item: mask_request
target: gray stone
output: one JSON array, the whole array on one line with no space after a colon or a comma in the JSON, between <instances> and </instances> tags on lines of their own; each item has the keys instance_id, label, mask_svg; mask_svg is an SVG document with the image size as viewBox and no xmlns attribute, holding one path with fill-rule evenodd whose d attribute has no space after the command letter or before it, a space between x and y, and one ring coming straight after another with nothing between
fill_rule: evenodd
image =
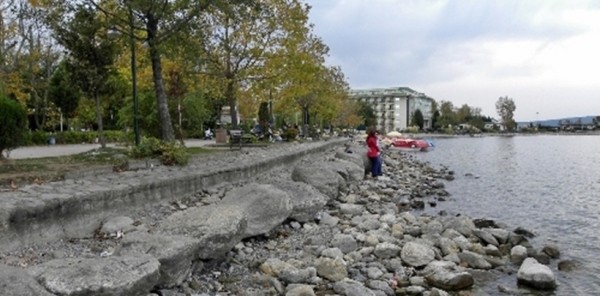
<instances>
[{"instance_id":1,"label":"gray stone","mask_svg":"<svg viewBox=\"0 0 600 296\"><path fill-rule=\"evenodd\" d=\"M457 231L463 235L463 236L468 237L471 235L476 228L472 220L469 218L465 216L458 216L460 217L455 217L447 221L449 222L444 226L447 228L451 228Z\"/></svg>"},{"instance_id":2,"label":"gray stone","mask_svg":"<svg viewBox=\"0 0 600 296\"><path fill-rule=\"evenodd\" d=\"M279 274L279 278L285 282L290 283L304 283L317 274L313 267L305 269L300 269L293 267L287 267L282 270Z\"/></svg>"},{"instance_id":3,"label":"gray stone","mask_svg":"<svg viewBox=\"0 0 600 296\"><path fill-rule=\"evenodd\" d=\"M458 254L458 255L461 261L461 263L475 269L491 269L492 265L488 262L485 259L482 255L472 252L468 251L464 251Z\"/></svg>"},{"instance_id":4,"label":"gray stone","mask_svg":"<svg viewBox=\"0 0 600 296\"><path fill-rule=\"evenodd\" d=\"M271 184L285 192L289 195L293 209L288 218L301 222L307 222L314 221L315 217L325 206L329 200L329 198L317 190L312 186L308 184L300 182L296 182L291 180L276 180L269 184Z\"/></svg>"},{"instance_id":5,"label":"gray stone","mask_svg":"<svg viewBox=\"0 0 600 296\"><path fill-rule=\"evenodd\" d=\"M402 248L401 253L401 257L404 262L410 266L417 267L424 266L435 259L435 253L432 248L426 245L420 243L414 242L407 242Z\"/></svg>"},{"instance_id":6,"label":"gray stone","mask_svg":"<svg viewBox=\"0 0 600 296\"><path fill-rule=\"evenodd\" d=\"M548 289L548 290L556 288L556 277L548 266L539 263L533 258L526 258L521 265L517 273L517 279L518 283L523 284L539 289Z\"/></svg>"},{"instance_id":7,"label":"gray stone","mask_svg":"<svg viewBox=\"0 0 600 296\"><path fill-rule=\"evenodd\" d=\"M221 205L228 208L239 207L243 216L247 221L247 226L244 233L243 238L245 238L267 233L287 219L292 211L292 205L288 194L272 185L251 183L245 186L236 188L228 192L222 201Z\"/></svg>"},{"instance_id":8,"label":"gray stone","mask_svg":"<svg viewBox=\"0 0 600 296\"><path fill-rule=\"evenodd\" d=\"M507 243L509 238L510 232L507 230L499 228L486 228L485 230L493 235L500 244L504 244Z\"/></svg>"},{"instance_id":9,"label":"gray stone","mask_svg":"<svg viewBox=\"0 0 600 296\"><path fill-rule=\"evenodd\" d=\"M490 233L484 230L477 229L473 229L473 234L486 243L489 244L493 245L497 247L500 245L499 243L494 236Z\"/></svg>"},{"instance_id":10,"label":"gray stone","mask_svg":"<svg viewBox=\"0 0 600 296\"><path fill-rule=\"evenodd\" d=\"M160 278L159 268L160 264L157 259L149 255L140 255L135 257L113 257L93 259L71 258L50 261L30 268L28 272L51 293L62 295L106 295L129 296L146 295Z\"/></svg>"},{"instance_id":11,"label":"gray stone","mask_svg":"<svg viewBox=\"0 0 600 296\"><path fill-rule=\"evenodd\" d=\"M425 278L427 284L444 290L455 291L462 290L471 287L474 283L474 278L469 272L458 272L454 263L446 261L431 261L424 270Z\"/></svg>"},{"instance_id":12,"label":"gray stone","mask_svg":"<svg viewBox=\"0 0 600 296\"><path fill-rule=\"evenodd\" d=\"M331 281L335 282L340 281L348 277L348 273L344 261L341 259L333 259L321 257L318 261L317 270L317 274L322 277Z\"/></svg>"},{"instance_id":13,"label":"gray stone","mask_svg":"<svg viewBox=\"0 0 600 296\"><path fill-rule=\"evenodd\" d=\"M340 189L346 187L346 183L342 177L336 172L325 167L324 165L311 164L306 166L296 166L292 173L292 180L305 183L311 185L331 199L336 199L340 193Z\"/></svg>"},{"instance_id":14,"label":"gray stone","mask_svg":"<svg viewBox=\"0 0 600 296\"><path fill-rule=\"evenodd\" d=\"M517 263L521 263L528 255L527 250L524 246L518 245L512 248L510 253L511 261Z\"/></svg>"},{"instance_id":15,"label":"gray stone","mask_svg":"<svg viewBox=\"0 0 600 296\"><path fill-rule=\"evenodd\" d=\"M347 214L353 216L362 214L365 210L365 207L361 205L343 203L339 205L340 212L343 214Z\"/></svg>"},{"instance_id":16,"label":"gray stone","mask_svg":"<svg viewBox=\"0 0 600 296\"><path fill-rule=\"evenodd\" d=\"M346 296L376 296L376 294L372 291L359 282L349 279L345 279L345 280L337 282L333 284L334 291L339 294Z\"/></svg>"},{"instance_id":17,"label":"gray stone","mask_svg":"<svg viewBox=\"0 0 600 296\"><path fill-rule=\"evenodd\" d=\"M290 289L286 292L285 296L315 296L315 294L312 287L308 285L297 285Z\"/></svg>"},{"instance_id":18,"label":"gray stone","mask_svg":"<svg viewBox=\"0 0 600 296\"><path fill-rule=\"evenodd\" d=\"M105 220L102 224L100 231L103 233L114 236L117 231L123 231L123 233L128 233L135 229L135 226L133 226L134 221L131 217L119 216L117 217L112 217Z\"/></svg>"},{"instance_id":19,"label":"gray stone","mask_svg":"<svg viewBox=\"0 0 600 296\"><path fill-rule=\"evenodd\" d=\"M384 242L377 245L374 250L374 253L378 258L385 259L396 257L397 257L401 250L402 249L398 246L392 243L386 242Z\"/></svg>"},{"instance_id":20,"label":"gray stone","mask_svg":"<svg viewBox=\"0 0 600 296\"><path fill-rule=\"evenodd\" d=\"M119 255L126 256L136 256L140 254L150 254L159 260L161 277L157 284L160 287L172 287L180 285L188 276L192 271L192 263L197 257L198 252L200 248L200 241L198 240L183 236L170 235L162 233L151 234L146 232L137 231L125 236L122 241Z\"/></svg>"},{"instance_id":21,"label":"gray stone","mask_svg":"<svg viewBox=\"0 0 600 296\"><path fill-rule=\"evenodd\" d=\"M352 235L344 234L336 234L331 241L331 245L332 247L340 249L344 254L346 254L355 250L358 248L358 244L355 239Z\"/></svg>"},{"instance_id":22,"label":"gray stone","mask_svg":"<svg viewBox=\"0 0 600 296\"><path fill-rule=\"evenodd\" d=\"M387 282L379 280L371 280L373 281L369 281L367 285L368 287L369 288L373 290L382 291L385 295L390 296L394 296L395 294L394 290L393 290Z\"/></svg>"},{"instance_id":23,"label":"gray stone","mask_svg":"<svg viewBox=\"0 0 600 296\"><path fill-rule=\"evenodd\" d=\"M0 289L2 296L29 296L33 295L40 296L54 296L50 293L42 286L29 274L25 270L18 268L1 264L0 265Z\"/></svg>"},{"instance_id":24,"label":"gray stone","mask_svg":"<svg viewBox=\"0 0 600 296\"><path fill-rule=\"evenodd\" d=\"M241 208L236 206L230 207L219 205L204 206L206 207L191 208L185 211L177 212L163 220L159 227L160 232L187 236L198 239L200 242L201 248L198 255L200 259L214 259L220 257L241 241L246 232L247 221Z\"/></svg>"},{"instance_id":25,"label":"gray stone","mask_svg":"<svg viewBox=\"0 0 600 296\"><path fill-rule=\"evenodd\" d=\"M340 159L333 159L335 160L324 163L328 168L340 174L345 181L350 182L354 182L358 181L363 180L364 176L364 171L363 167L358 165L355 163Z\"/></svg>"}]
</instances>

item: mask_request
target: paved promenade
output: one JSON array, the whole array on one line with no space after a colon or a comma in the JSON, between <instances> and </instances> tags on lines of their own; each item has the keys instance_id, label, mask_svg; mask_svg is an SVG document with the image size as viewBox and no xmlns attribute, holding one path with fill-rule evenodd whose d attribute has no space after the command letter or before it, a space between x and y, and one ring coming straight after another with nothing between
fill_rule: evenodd
<instances>
[{"instance_id":1,"label":"paved promenade","mask_svg":"<svg viewBox=\"0 0 600 296\"><path fill-rule=\"evenodd\" d=\"M10 156L11 159L38 158L71 155L81 153L95 149L100 148L100 144L70 144L68 145L56 145L34 146L22 147L11 151ZM203 147L215 143L214 140L187 139L184 144L188 147ZM116 145L110 142L106 147L115 147Z\"/></svg>"}]
</instances>

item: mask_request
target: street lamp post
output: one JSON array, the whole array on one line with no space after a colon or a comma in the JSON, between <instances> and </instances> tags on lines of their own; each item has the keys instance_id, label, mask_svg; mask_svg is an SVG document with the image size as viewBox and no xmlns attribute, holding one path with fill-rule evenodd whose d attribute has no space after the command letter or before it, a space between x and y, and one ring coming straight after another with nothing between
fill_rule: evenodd
<instances>
[{"instance_id":1,"label":"street lamp post","mask_svg":"<svg viewBox=\"0 0 600 296\"><path fill-rule=\"evenodd\" d=\"M134 119L133 117L134 124L135 144L137 147L140 143L140 136L138 114L138 107L137 84L137 77L136 54L134 32L134 21L132 7L128 7L129 17L129 39L131 51L131 64L132 86L132 93L134 108Z\"/></svg>"}]
</instances>

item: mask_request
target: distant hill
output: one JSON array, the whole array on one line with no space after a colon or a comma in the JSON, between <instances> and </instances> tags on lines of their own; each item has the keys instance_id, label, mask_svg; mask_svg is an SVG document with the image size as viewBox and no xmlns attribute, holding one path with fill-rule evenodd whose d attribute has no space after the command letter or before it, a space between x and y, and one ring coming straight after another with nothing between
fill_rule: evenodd
<instances>
[{"instance_id":1,"label":"distant hill","mask_svg":"<svg viewBox=\"0 0 600 296\"><path fill-rule=\"evenodd\" d=\"M541 127L558 127L561 125L559 124L562 120L563 123L568 120L571 123L580 123L577 121L581 120L580 124L589 125L587 124L592 124L595 117L600 117L598 116L587 116L583 117L572 117L556 119L543 120L537 121L533 121L519 122L518 125L522 125L520 124L526 125L531 123L535 124L539 123Z\"/></svg>"}]
</instances>

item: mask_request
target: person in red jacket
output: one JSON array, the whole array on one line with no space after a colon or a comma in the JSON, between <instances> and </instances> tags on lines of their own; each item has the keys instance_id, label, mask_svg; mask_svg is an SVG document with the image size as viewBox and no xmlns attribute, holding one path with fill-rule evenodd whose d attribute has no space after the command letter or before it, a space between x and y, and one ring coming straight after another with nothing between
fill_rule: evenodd
<instances>
[{"instance_id":1,"label":"person in red jacket","mask_svg":"<svg viewBox=\"0 0 600 296\"><path fill-rule=\"evenodd\" d=\"M368 148L367 155L370 160L371 164L371 173L372 177L382 176L381 148L379 146L378 140L377 133L375 129L370 129L367 136L366 143Z\"/></svg>"}]
</instances>

